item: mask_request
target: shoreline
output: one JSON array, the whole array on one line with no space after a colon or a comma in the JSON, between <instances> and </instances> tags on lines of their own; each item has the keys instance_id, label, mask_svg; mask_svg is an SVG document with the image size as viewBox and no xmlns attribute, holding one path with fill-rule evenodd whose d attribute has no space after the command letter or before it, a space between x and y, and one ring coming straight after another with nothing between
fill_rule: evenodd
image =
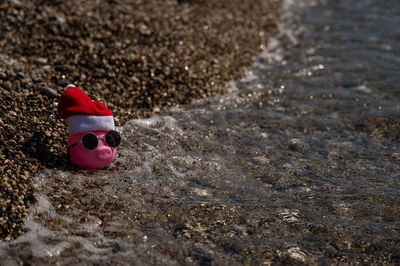
<instances>
[{"instance_id":1,"label":"shoreline","mask_svg":"<svg viewBox=\"0 0 400 266\"><path fill-rule=\"evenodd\" d=\"M1 129L0 136L4 145L1 149L1 170L5 175L0 184L2 213L0 217L0 239L10 240L23 233L22 220L26 215L29 207L35 200L31 179L38 169L55 168L65 164L65 144L67 137L66 125L56 114L56 105L65 85L72 83L80 87L93 99L103 102L113 111L117 126L122 125L129 119L148 117L153 114L161 113L173 105L189 103L193 100L225 93L228 81L242 78L253 57L263 49L271 36L277 33L281 7L281 1L259 1L252 2L253 6L243 6L240 1L176 1L166 2L161 6L151 2L138 2L135 6L119 1L106 1L94 6L78 0L73 3L42 3L38 8L35 1L7 3L0 6L0 20L4 26L0 31L2 51L0 55L0 96L3 103L0 122Z\"/></svg>"}]
</instances>

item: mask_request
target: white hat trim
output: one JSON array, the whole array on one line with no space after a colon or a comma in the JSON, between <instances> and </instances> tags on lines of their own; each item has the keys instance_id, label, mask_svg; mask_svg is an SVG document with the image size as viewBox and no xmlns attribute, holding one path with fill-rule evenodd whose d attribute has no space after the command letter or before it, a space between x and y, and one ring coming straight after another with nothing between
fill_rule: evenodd
<instances>
[{"instance_id":1,"label":"white hat trim","mask_svg":"<svg viewBox=\"0 0 400 266\"><path fill-rule=\"evenodd\" d=\"M68 84L65 88L65 90L69 88L70 87L77 87L73 84Z\"/></svg>"},{"instance_id":2,"label":"white hat trim","mask_svg":"<svg viewBox=\"0 0 400 266\"><path fill-rule=\"evenodd\" d=\"M115 127L114 120L113 116L101 116L79 115L74 115L76 116L71 116L66 119L68 123L68 127L69 133L74 134L88 131L101 130L115 130Z\"/></svg>"}]
</instances>

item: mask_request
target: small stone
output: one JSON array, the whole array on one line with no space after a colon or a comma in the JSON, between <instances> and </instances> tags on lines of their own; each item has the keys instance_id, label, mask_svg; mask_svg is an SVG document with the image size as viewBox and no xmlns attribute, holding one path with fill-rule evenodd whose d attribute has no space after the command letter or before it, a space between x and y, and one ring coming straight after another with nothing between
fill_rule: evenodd
<instances>
[{"instance_id":1,"label":"small stone","mask_svg":"<svg viewBox=\"0 0 400 266\"><path fill-rule=\"evenodd\" d=\"M59 86L63 87L64 89L68 84L72 83L66 80L61 79L63 80L61 80L57 80L57 83L55 83Z\"/></svg>"},{"instance_id":2,"label":"small stone","mask_svg":"<svg viewBox=\"0 0 400 266\"><path fill-rule=\"evenodd\" d=\"M10 81L7 81L3 83L3 85L4 89L9 90L12 88L12 85Z\"/></svg>"},{"instance_id":3,"label":"small stone","mask_svg":"<svg viewBox=\"0 0 400 266\"><path fill-rule=\"evenodd\" d=\"M302 153L303 153L307 152L310 148L310 145L301 141L297 139L292 139L290 144L288 145L287 149L291 151Z\"/></svg>"},{"instance_id":4,"label":"small stone","mask_svg":"<svg viewBox=\"0 0 400 266\"><path fill-rule=\"evenodd\" d=\"M47 60L48 62L47 58L41 57L37 57L39 58L36 58L35 62L39 64L47 64Z\"/></svg>"},{"instance_id":5,"label":"small stone","mask_svg":"<svg viewBox=\"0 0 400 266\"><path fill-rule=\"evenodd\" d=\"M0 79L4 79L3 80L7 78L7 77L6 73L2 72L0 72Z\"/></svg>"},{"instance_id":6,"label":"small stone","mask_svg":"<svg viewBox=\"0 0 400 266\"><path fill-rule=\"evenodd\" d=\"M64 72L68 71L68 68L66 66L62 65L55 65L54 68L55 70L60 72Z\"/></svg>"},{"instance_id":7,"label":"small stone","mask_svg":"<svg viewBox=\"0 0 400 266\"><path fill-rule=\"evenodd\" d=\"M141 24L140 26L139 24L139 30L141 34L146 35L150 35L152 33L151 29L148 28L145 24Z\"/></svg>"},{"instance_id":8,"label":"small stone","mask_svg":"<svg viewBox=\"0 0 400 266\"><path fill-rule=\"evenodd\" d=\"M46 95L50 97L58 97L58 93L54 90L48 87L43 86L41 87L40 88L40 93L44 95Z\"/></svg>"},{"instance_id":9,"label":"small stone","mask_svg":"<svg viewBox=\"0 0 400 266\"><path fill-rule=\"evenodd\" d=\"M24 73L20 72L18 72L17 77L19 79L24 79L25 77Z\"/></svg>"},{"instance_id":10,"label":"small stone","mask_svg":"<svg viewBox=\"0 0 400 266\"><path fill-rule=\"evenodd\" d=\"M32 83L28 82L27 81L24 85L26 89L28 89L32 88L33 84L32 86Z\"/></svg>"},{"instance_id":11,"label":"small stone","mask_svg":"<svg viewBox=\"0 0 400 266\"><path fill-rule=\"evenodd\" d=\"M21 144L25 142L25 140L23 136L20 136L18 140L18 144L19 143Z\"/></svg>"},{"instance_id":12,"label":"small stone","mask_svg":"<svg viewBox=\"0 0 400 266\"><path fill-rule=\"evenodd\" d=\"M400 153L394 153L390 156L393 158L397 160L400 160Z\"/></svg>"}]
</instances>

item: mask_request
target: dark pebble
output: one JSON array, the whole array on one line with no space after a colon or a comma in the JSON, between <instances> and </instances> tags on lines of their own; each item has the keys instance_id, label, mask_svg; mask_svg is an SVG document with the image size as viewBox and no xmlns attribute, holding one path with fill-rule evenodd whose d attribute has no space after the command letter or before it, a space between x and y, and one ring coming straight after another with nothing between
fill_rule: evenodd
<instances>
[{"instance_id":1,"label":"dark pebble","mask_svg":"<svg viewBox=\"0 0 400 266\"><path fill-rule=\"evenodd\" d=\"M56 84L61 87L63 88L67 86L67 85L71 83L72 82L70 82L66 80L57 80Z\"/></svg>"},{"instance_id":2,"label":"dark pebble","mask_svg":"<svg viewBox=\"0 0 400 266\"><path fill-rule=\"evenodd\" d=\"M26 82L24 85L24 87L28 89L32 88L33 84L29 82Z\"/></svg>"},{"instance_id":3,"label":"dark pebble","mask_svg":"<svg viewBox=\"0 0 400 266\"><path fill-rule=\"evenodd\" d=\"M40 93L44 95L46 95L50 97L55 97L59 96L58 93L54 90L48 87L46 87L42 86L41 88L40 86Z\"/></svg>"},{"instance_id":4,"label":"dark pebble","mask_svg":"<svg viewBox=\"0 0 400 266\"><path fill-rule=\"evenodd\" d=\"M54 66L54 68L56 71L63 72L67 72L68 70L68 68L66 66L62 65L58 65Z\"/></svg>"},{"instance_id":5,"label":"dark pebble","mask_svg":"<svg viewBox=\"0 0 400 266\"><path fill-rule=\"evenodd\" d=\"M17 78L20 79L24 79L25 77L24 73L20 72L17 73Z\"/></svg>"},{"instance_id":6,"label":"dark pebble","mask_svg":"<svg viewBox=\"0 0 400 266\"><path fill-rule=\"evenodd\" d=\"M7 77L6 73L2 72L0 72L0 79L4 79L3 80L7 79Z\"/></svg>"},{"instance_id":7,"label":"dark pebble","mask_svg":"<svg viewBox=\"0 0 400 266\"><path fill-rule=\"evenodd\" d=\"M309 150L309 146L308 144L298 143L293 143L288 145L288 150L297 152L301 153L305 153Z\"/></svg>"},{"instance_id":8,"label":"dark pebble","mask_svg":"<svg viewBox=\"0 0 400 266\"><path fill-rule=\"evenodd\" d=\"M9 81L7 81L3 83L3 85L4 89L9 90L11 90L12 86L11 82Z\"/></svg>"}]
</instances>

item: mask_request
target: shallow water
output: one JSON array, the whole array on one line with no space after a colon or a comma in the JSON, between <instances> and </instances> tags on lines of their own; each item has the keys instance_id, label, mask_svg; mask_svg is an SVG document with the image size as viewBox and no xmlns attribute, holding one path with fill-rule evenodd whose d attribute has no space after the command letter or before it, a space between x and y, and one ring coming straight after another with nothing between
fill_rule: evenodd
<instances>
[{"instance_id":1,"label":"shallow water","mask_svg":"<svg viewBox=\"0 0 400 266\"><path fill-rule=\"evenodd\" d=\"M148 264L240 264L246 262L257 264L276 262L290 263L371 262L400 262L400 89L400 2L396 0L334 1L304 1L285 1L284 23L281 32L261 55L256 57L247 77L243 81L231 82L228 95L199 101L191 105L176 107L165 116L131 121L119 129L125 137L114 168L98 171L83 171L75 169L59 169L41 173L35 178L38 200L25 221L27 233L13 241L0 244L0 258L6 266L16 262L105 264L125 263Z\"/></svg>"}]
</instances>

